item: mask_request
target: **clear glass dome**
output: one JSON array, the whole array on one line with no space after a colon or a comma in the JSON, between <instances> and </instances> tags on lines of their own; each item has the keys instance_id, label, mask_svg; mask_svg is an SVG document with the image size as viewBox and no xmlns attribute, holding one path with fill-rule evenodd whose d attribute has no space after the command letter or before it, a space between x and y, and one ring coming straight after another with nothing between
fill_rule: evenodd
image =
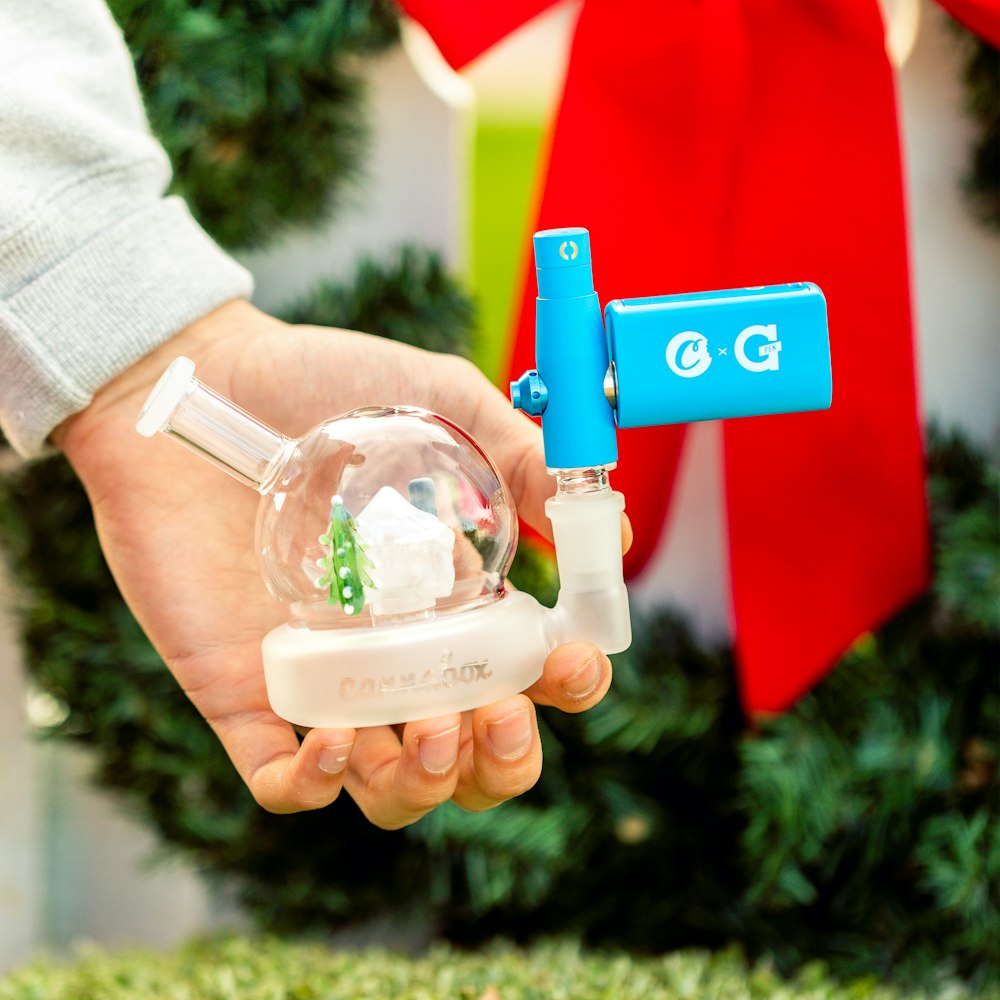
<instances>
[{"instance_id":1,"label":"clear glass dome","mask_svg":"<svg viewBox=\"0 0 1000 1000\"><path fill-rule=\"evenodd\" d=\"M263 575L271 593L291 606L292 623L313 628L365 626L417 620L485 604L501 596L517 539L517 517L499 472L476 442L457 426L431 412L409 407L371 407L356 410L322 424L297 442L295 448L262 499L257 526L258 553Z\"/></svg>"}]
</instances>

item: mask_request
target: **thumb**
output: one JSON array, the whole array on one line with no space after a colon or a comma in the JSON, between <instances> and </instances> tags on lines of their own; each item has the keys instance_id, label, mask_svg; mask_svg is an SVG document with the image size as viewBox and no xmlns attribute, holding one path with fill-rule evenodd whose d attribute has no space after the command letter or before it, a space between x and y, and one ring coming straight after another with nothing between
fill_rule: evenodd
<instances>
[{"instance_id":1,"label":"thumb","mask_svg":"<svg viewBox=\"0 0 1000 1000\"><path fill-rule=\"evenodd\" d=\"M543 537L552 541L552 526L545 512L545 501L555 493L556 480L546 469L542 432L539 426L525 414L514 409L509 399L488 382L468 430L482 445L495 462L509 487L520 517ZM632 541L632 529L627 516L622 514L622 551L627 553Z\"/></svg>"},{"instance_id":2,"label":"thumb","mask_svg":"<svg viewBox=\"0 0 1000 1000\"><path fill-rule=\"evenodd\" d=\"M551 526L544 509L545 501L555 493L556 479L546 471L542 433L540 427L525 414L514 409L509 399L482 376L484 384L471 423L465 428L479 442L498 467L509 488L520 517L543 537L552 540Z\"/></svg>"}]
</instances>

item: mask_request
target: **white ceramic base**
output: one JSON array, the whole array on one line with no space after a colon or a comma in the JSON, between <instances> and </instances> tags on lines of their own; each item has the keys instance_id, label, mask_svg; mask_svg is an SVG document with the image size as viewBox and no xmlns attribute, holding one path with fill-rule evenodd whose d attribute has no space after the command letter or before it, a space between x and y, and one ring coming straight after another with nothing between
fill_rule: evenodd
<instances>
[{"instance_id":1,"label":"white ceramic base","mask_svg":"<svg viewBox=\"0 0 1000 1000\"><path fill-rule=\"evenodd\" d=\"M511 591L495 603L470 611L412 624L387 627L317 630L282 625L264 637L263 655L268 697L275 712L287 721L306 727L357 727L399 723L467 710L503 699L528 688L541 674L544 661L553 644L545 635L546 618L552 614L529 595Z\"/></svg>"}]
</instances>

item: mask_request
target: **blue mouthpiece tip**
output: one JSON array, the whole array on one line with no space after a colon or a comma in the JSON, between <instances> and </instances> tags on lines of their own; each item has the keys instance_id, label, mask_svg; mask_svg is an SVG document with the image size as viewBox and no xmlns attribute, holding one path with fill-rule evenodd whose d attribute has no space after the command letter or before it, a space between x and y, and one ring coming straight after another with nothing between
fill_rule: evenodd
<instances>
[{"instance_id":1,"label":"blue mouthpiece tip","mask_svg":"<svg viewBox=\"0 0 1000 1000\"><path fill-rule=\"evenodd\" d=\"M593 283L589 232L585 228L573 227L540 231L534 235L533 240L539 296L543 298L567 298L590 294L594 291Z\"/></svg>"}]
</instances>

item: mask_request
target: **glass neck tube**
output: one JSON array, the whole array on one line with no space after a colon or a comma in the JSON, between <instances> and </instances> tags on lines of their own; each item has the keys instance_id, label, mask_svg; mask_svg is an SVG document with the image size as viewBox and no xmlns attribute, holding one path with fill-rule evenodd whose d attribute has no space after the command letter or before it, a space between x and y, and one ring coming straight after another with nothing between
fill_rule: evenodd
<instances>
[{"instance_id":1,"label":"glass neck tube","mask_svg":"<svg viewBox=\"0 0 1000 1000\"><path fill-rule=\"evenodd\" d=\"M608 491L610 487L608 472L614 465L574 469L548 469L549 474L555 475L557 483L557 495L574 495Z\"/></svg>"},{"instance_id":2,"label":"glass neck tube","mask_svg":"<svg viewBox=\"0 0 1000 1000\"><path fill-rule=\"evenodd\" d=\"M266 493L296 443L277 432L195 378L193 362L186 358L177 358L168 368L148 398L137 421L137 430L148 437L159 431L177 440L232 477L261 493Z\"/></svg>"}]
</instances>

